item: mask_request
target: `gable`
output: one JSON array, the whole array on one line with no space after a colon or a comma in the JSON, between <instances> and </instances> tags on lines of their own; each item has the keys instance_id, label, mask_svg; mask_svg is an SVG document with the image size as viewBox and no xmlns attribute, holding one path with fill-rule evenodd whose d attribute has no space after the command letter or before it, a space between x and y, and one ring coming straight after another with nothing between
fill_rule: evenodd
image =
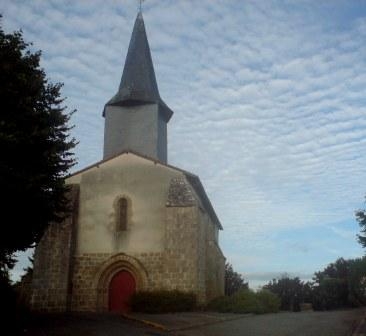
<instances>
[{"instance_id":1,"label":"gable","mask_svg":"<svg viewBox=\"0 0 366 336\"><path fill-rule=\"evenodd\" d=\"M79 184L83 175L95 170L128 164L129 165L146 166L146 170L152 165L157 168L169 171L171 173L178 173L183 174L185 178L197 196L202 206L208 214L214 224L217 225L221 231L223 228L208 197L198 176L186 171L173 166L161 163L161 162L148 157L144 156L132 151L125 151L115 156L98 162L72 174L66 178L66 184Z\"/></svg>"}]
</instances>

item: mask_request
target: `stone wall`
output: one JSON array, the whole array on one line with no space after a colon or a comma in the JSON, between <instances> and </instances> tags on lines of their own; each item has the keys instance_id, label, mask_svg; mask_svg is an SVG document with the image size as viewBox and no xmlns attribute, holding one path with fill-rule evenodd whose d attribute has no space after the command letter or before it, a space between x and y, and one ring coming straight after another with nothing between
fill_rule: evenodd
<instances>
[{"instance_id":1,"label":"stone wall","mask_svg":"<svg viewBox=\"0 0 366 336\"><path fill-rule=\"evenodd\" d=\"M97 286L95 279L98 269L102 263L110 257L110 254L99 253L95 254L85 254L74 257L74 272L72 280L72 294L71 311L95 311L97 308Z\"/></svg>"},{"instance_id":2,"label":"stone wall","mask_svg":"<svg viewBox=\"0 0 366 336\"><path fill-rule=\"evenodd\" d=\"M137 290L155 290L164 288L164 267L166 259L165 254L161 252L135 253L132 255L127 255L123 253L116 254L100 253L92 253L79 255L75 257L75 270L72 282L73 286L72 304L71 311L104 311L108 310L108 289L110 280L114 274L123 269L127 270L134 276L137 286Z\"/></svg>"},{"instance_id":3,"label":"stone wall","mask_svg":"<svg viewBox=\"0 0 366 336\"><path fill-rule=\"evenodd\" d=\"M136 253L129 255L121 254L93 253L80 255L75 257L74 268L72 306L72 311L108 311L108 291L109 281L115 273L123 269L130 271L137 281L137 290L178 290L197 293L199 303L205 303L208 297L213 297L223 294L223 282L215 282L221 275L216 268L222 269L223 259L221 252L214 247L207 251L207 242L204 238L205 226L198 221L198 207L168 207L167 212L166 245L164 252ZM118 264L118 260L123 260L126 262ZM212 255L205 257L208 253L215 253ZM206 286L209 286L208 295Z\"/></svg>"},{"instance_id":4,"label":"stone wall","mask_svg":"<svg viewBox=\"0 0 366 336\"><path fill-rule=\"evenodd\" d=\"M165 224L165 206L170 179L180 175L181 173L157 163L137 156L131 153L122 155L68 178L67 183L80 183L80 201L78 231L78 247L77 254L92 253L118 253L122 252L130 255L142 252L162 252L164 248ZM127 214L128 218L127 229L116 236L116 203L120 197L128 198L128 209Z\"/></svg>"},{"instance_id":5,"label":"stone wall","mask_svg":"<svg viewBox=\"0 0 366 336\"><path fill-rule=\"evenodd\" d=\"M203 304L216 297L224 294L224 275L225 259L218 245L217 234L218 227L213 223L205 209L203 207L199 199L185 179L181 178L176 178L171 180L168 196L167 206L166 229L166 255L167 259L166 274L167 280L165 286L169 289L177 289L185 291L192 291L196 293L198 298L198 302Z\"/></svg>"},{"instance_id":6,"label":"stone wall","mask_svg":"<svg viewBox=\"0 0 366 336\"><path fill-rule=\"evenodd\" d=\"M190 291L197 292L198 288L198 234L197 211L197 207L168 207L167 210L166 236L165 263L164 267L165 271L165 279L164 284L167 289L171 290L175 289L185 291Z\"/></svg>"},{"instance_id":7,"label":"stone wall","mask_svg":"<svg viewBox=\"0 0 366 336\"><path fill-rule=\"evenodd\" d=\"M206 247L205 251L206 255L206 274L205 278L206 298L207 302L211 300L216 297L224 295L225 258L218 244L216 231L217 229L213 223L208 219L205 222L206 228L205 241Z\"/></svg>"},{"instance_id":8,"label":"stone wall","mask_svg":"<svg viewBox=\"0 0 366 336\"><path fill-rule=\"evenodd\" d=\"M206 267L206 297L207 303L214 298L224 295L224 291L225 263L225 258L222 253L219 247L216 243L212 241L207 241L206 257L207 262Z\"/></svg>"},{"instance_id":9,"label":"stone wall","mask_svg":"<svg viewBox=\"0 0 366 336\"><path fill-rule=\"evenodd\" d=\"M198 288L197 286L198 301L202 304L207 302L206 284L207 270L206 242L207 228L208 217L202 208L198 207L197 209L197 213L199 221L198 225L197 236L198 241L197 248L197 255L198 261L197 259L198 275L197 273L198 279Z\"/></svg>"},{"instance_id":10,"label":"stone wall","mask_svg":"<svg viewBox=\"0 0 366 336\"><path fill-rule=\"evenodd\" d=\"M110 251L94 253L84 251L75 245L80 239L81 232L80 225L77 221L79 205L79 189L77 185L73 185L69 197L74 212L60 224L51 224L36 249L34 265L34 275L32 284L33 292L31 302L34 310L54 312L59 311L108 311L108 294L110 279L121 270L127 270L134 276L138 290L178 290L197 293L199 303L203 304L211 299L224 293L224 265L225 259L218 245L217 238L218 227L214 224L201 203L197 195L183 177L171 179L165 206L160 210L163 215L160 224L164 229L161 245L155 245L159 248L154 251ZM94 239L102 239L95 235Z\"/></svg>"},{"instance_id":11,"label":"stone wall","mask_svg":"<svg viewBox=\"0 0 366 336\"><path fill-rule=\"evenodd\" d=\"M68 310L70 306L71 293L70 280L73 270L72 256L75 250L75 239L77 220L78 199L79 189L77 185L71 185L70 191L67 195L70 203L71 211L70 215L65 218L63 222L50 224L35 251L34 262L34 267L32 283L31 306L33 310L55 312Z\"/></svg>"}]
</instances>

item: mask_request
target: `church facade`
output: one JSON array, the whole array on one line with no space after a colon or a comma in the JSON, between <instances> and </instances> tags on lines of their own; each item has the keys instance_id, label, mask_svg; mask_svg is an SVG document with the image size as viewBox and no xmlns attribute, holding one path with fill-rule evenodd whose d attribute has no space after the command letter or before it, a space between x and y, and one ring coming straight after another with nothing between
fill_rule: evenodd
<instances>
[{"instance_id":1,"label":"church facade","mask_svg":"<svg viewBox=\"0 0 366 336\"><path fill-rule=\"evenodd\" d=\"M104 156L102 160L68 177L65 182L70 186L68 196L72 210L62 223L51 223L37 247L35 252L31 304L34 311L127 311L128 299L137 290L177 290L196 293L199 303L204 304L213 298L224 294L224 268L225 260L218 243L218 235L222 227L199 179L196 175L167 164L167 124L174 113L161 98L158 90L142 14L140 12L136 19L118 92L105 106L103 113L105 119Z\"/></svg>"}]
</instances>

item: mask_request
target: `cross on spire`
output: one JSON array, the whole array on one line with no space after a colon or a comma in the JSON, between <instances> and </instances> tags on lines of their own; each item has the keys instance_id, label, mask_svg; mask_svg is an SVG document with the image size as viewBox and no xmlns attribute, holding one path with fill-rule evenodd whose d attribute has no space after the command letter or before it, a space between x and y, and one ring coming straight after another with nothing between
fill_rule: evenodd
<instances>
[{"instance_id":1,"label":"cross on spire","mask_svg":"<svg viewBox=\"0 0 366 336\"><path fill-rule=\"evenodd\" d=\"M139 12L142 12L142 3L145 1L143 0L139 0Z\"/></svg>"}]
</instances>

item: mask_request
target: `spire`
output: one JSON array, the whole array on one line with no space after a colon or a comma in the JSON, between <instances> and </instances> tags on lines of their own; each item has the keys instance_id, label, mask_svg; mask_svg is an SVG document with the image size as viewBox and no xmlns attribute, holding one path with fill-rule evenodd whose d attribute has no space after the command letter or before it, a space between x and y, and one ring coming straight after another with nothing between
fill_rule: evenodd
<instances>
[{"instance_id":1,"label":"spire","mask_svg":"<svg viewBox=\"0 0 366 336\"><path fill-rule=\"evenodd\" d=\"M143 18L141 10L138 13L134 26L129 46L122 77L118 92L106 105L120 106L139 105L155 103L159 105L165 120L169 121L173 113L169 107L164 102L161 98L158 89L154 69L147 37Z\"/></svg>"},{"instance_id":2,"label":"spire","mask_svg":"<svg viewBox=\"0 0 366 336\"><path fill-rule=\"evenodd\" d=\"M142 2L145 0L139 0L139 12L142 13Z\"/></svg>"}]
</instances>

